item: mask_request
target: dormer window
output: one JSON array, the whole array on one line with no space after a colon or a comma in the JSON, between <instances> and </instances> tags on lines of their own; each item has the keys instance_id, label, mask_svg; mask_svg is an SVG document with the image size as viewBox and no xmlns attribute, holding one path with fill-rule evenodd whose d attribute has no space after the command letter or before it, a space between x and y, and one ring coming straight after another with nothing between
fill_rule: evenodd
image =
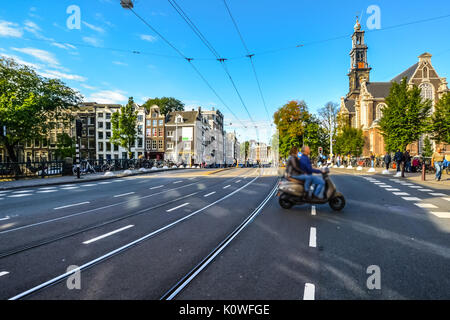
<instances>
[{"instance_id":1,"label":"dormer window","mask_svg":"<svg viewBox=\"0 0 450 320\"><path fill-rule=\"evenodd\" d=\"M177 115L176 119L175 120L176 123L182 123L183 121L183 119L181 115Z\"/></svg>"}]
</instances>

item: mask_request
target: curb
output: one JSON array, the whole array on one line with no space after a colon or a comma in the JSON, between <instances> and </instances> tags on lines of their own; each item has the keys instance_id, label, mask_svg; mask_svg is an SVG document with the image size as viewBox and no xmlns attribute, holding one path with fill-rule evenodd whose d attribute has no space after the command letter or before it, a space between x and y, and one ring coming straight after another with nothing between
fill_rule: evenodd
<instances>
[{"instance_id":1,"label":"curb","mask_svg":"<svg viewBox=\"0 0 450 320\"><path fill-rule=\"evenodd\" d=\"M44 183L27 186L8 187L4 188L0 187L0 191L14 190L18 189L27 188L40 187L60 185L69 184L74 184L94 181L109 180L107 179L121 178L131 176L135 176L139 175L156 173L160 172L193 169L191 168L173 168L168 169L163 169L145 172L138 172L126 175L102 176L95 178L85 180L81 178L73 181L58 182L48 183Z\"/></svg>"}]
</instances>

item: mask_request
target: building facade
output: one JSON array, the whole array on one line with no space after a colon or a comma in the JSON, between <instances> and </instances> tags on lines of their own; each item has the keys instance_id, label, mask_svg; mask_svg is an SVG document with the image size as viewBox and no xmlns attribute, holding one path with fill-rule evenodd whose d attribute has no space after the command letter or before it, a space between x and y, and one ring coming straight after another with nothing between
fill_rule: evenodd
<instances>
[{"instance_id":1,"label":"building facade","mask_svg":"<svg viewBox=\"0 0 450 320\"><path fill-rule=\"evenodd\" d=\"M442 95L449 91L446 79L439 76L431 62L432 55L428 53L424 53L418 57L419 61L409 68L397 76L389 82L374 82L370 81L370 72L372 69L368 63L368 47L365 42L365 33L361 28L360 24L357 20L352 38L352 49L350 53L351 63L350 73L348 73L349 83L349 91L346 96L341 98L340 109L339 115L351 126L362 129L366 143L363 150L363 156L370 156L371 154L380 155L385 153L384 141L378 123L382 116L382 111L386 104L385 98L389 95L392 82L400 83L404 77L410 86L416 85L420 88L424 99L431 99L433 108ZM424 136L418 141L407 147L413 156L422 152ZM449 146L440 146L444 148Z\"/></svg>"},{"instance_id":2,"label":"building facade","mask_svg":"<svg viewBox=\"0 0 450 320\"><path fill-rule=\"evenodd\" d=\"M165 158L165 150L166 146L165 129L166 117L160 113L160 108L154 104L149 110L146 116L145 131L146 157L147 159L164 160Z\"/></svg>"}]
</instances>

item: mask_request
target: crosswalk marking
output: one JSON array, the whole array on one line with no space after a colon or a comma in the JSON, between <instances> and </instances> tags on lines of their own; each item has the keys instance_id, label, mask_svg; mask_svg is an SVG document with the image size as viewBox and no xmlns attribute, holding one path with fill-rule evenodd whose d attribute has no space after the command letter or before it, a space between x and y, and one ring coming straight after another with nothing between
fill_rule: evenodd
<instances>
[{"instance_id":1,"label":"crosswalk marking","mask_svg":"<svg viewBox=\"0 0 450 320\"><path fill-rule=\"evenodd\" d=\"M416 206L423 208L438 208L435 205L426 203L415 203Z\"/></svg>"},{"instance_id":2,"label":"crosswalk marking","mask_svg":"<svg viewBox=\"0 0 450 320\"><path fill-rule=\"evenodd\" d=\"M430 213L440 218L444 218L449 219L450 217L450 212L432 212Z\"/></svg>"}]
</instances>

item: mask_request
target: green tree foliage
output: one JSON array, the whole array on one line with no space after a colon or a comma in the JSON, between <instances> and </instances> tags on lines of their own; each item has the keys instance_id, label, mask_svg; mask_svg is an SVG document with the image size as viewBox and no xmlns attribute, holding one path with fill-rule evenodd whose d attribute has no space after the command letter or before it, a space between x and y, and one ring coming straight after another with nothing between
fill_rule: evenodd
<instances>
[{"instance_id":1,"label":"green tree foliage","mask_svg":"<svg viewBox=\"0 0 450 320\"><path fill-rule=\"evenodd\" d=\"M111 117L112 129L112 135L110 141L113 145L118 145L124 148L128 151L129 157L131 160L132 156L131 149L135 144L137 133L137 124L138 112L135 108L135 104L132 97L130 97L127 105L120 108L120 111L113 113Z\"/></svg>"},{"instance_id":2,"label":"green tree foliage","mask_svg":"<svg viewBox=\"0 0 450 320\"><path fill-rule=\"evenodd\" d=\"M175 98L171 97L161 97L163 98L159 98L149 99L142 105L149 111L152 106L157 105L160 109L161 114L166 115L171 112L176 111L183 111L184 109L184 104L179 100Z\"/></svg>"},{"instance_id":3,"label":"green tree foliage","mask_svg":"<svg viewBox=\"0 0 450 320\"><path fill-rule=\"evenodd\" d=\"M435 106L435 110L431 118L430 132L432 139L438 143L445 142L446 144L450 144L450 91L449 93L444 94Z\"/></svg>"},{"instance_id":4,"label":"green tree foliage","mask_svg":"<svg viewBox=\"0 0 450 320\"><path fill-rule=\"evenodd\" d=\"M312 115L306 122L305 130L304 134L302 138L302 145L308 145L311 150L311 157L317 157L319 154L318 150L321 146L323 149L323 154L329 153L329 137L326 128L322 124L321 120L319 120L316 116Z\"/></svg>"},{"instance_id":5,"label":"green tree foliage","mask_svg":"<svg viewBox=\"0 0 450 320\"><path fill-rule=\"evenodd\" d=\"M67 157L68 157L72 158L75 154L76 150L75 146L76 142L76 139L71 137L66 133L61 133L57 135L57 141L55 153L56 158L61 160Z\"/></svg>"},{"instance_id":6,"label":"green tree foliage","mask_svg":"<svg viewBox=\"0 0 450 320\"><path fill-rule=\"evenodd\" d=\"M357 128L353 128L347 125L346 125L338 130L338 134L336 138L335 149L337 154L347 155L348 154L355 156L361 156L364 145L364 138L362 130Z\"/></svg>"},{"instance_id":7,"label":"green tree foliage","mask_svg":"<svg viewBox=\"0 0 450 320\"><path fill-rule=\"evenodd\" d=\"M7 137L0 137L0 144L4 146L12 162L17 162L18 158L16 152L16 148L20 143L24 144L26 140L33 141L36 139L42 140L47 138L49 130L53 128L56 123L65 121L69 115L69 110L77 106L81 100L79 93L66 86L60 80L52 79L48 79L40 76L32 69L27 66L21 65L10 59L0 59L0 124L7 126Z\"/></svg>"},{"instance_id":8,"label":"green tree foliage","mask_svg":"<svg viewBox=\"0 0 450 320\"><path fill-rule=\"evenodd\" d=\"M409 88L405 77L400 84L393 81L389 96L386 99L387 107L384 108L382 117L379 122L382 134L384 138L386 149L388 151L405 150L408 144L418 140L423 133L427 130L428 119L431 106L431 101L422 99L420 89L416 86Z\"/></svg>"},{"instance_id":9,"label":"green tree foliage","mask_svg":"<svg viewBox=\"0 0 450 320\"><path fill-rule=\"evenodd\" d=\"M244 155L244 160L247 161L248 159L249 153L249 149L250 145L249 141L245 141L245 142L240 144L240 154L243 155Z\"/></svg>"},{"instance_id":10,"label":"green tree foliage","mask_svg":"<svg viewBox=\"0 0 450 320\"><path fill-rule=\"evenodd\" d=\"M424 141L424 146L422 152L422 157L431 157L433 154L433 147L431 142L428 136L425 136Z\"/></svg>"}]
</instances>

